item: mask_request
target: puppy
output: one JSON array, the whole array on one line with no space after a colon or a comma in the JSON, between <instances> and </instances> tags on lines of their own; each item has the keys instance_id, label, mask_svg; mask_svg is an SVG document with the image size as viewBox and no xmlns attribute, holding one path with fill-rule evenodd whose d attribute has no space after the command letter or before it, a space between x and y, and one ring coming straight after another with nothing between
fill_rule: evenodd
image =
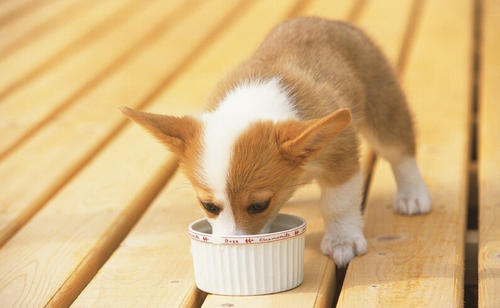
<instances>
[{"instance_id":1,"label":"puppy","mask_svg":"<svg viewBox=\"0 0 500 308\"><path fill-rule=\"evenodd\" d=\"M380 156L391 164L398 190L394 203L395 212L410 215L430 212L430 197L415 160L415 140L412 119L403 93L388 62L379 49L358 29L347 23L312 17L300 17L281 23L271 31L253 55L222 80L209 99L207 111L199 115L178 117L145 113L123 107L122 112L149 131L178 156L181 169L193 185L199 202L211 225L215 234L234 235L265 233L283 205L300 185L316 179L321 188L321 205L325 223L325 234L321 244L321 252L333 258L338 266L346 265L354 256L364 254L367 246L362 230L362 218L360 208L363 180L358 159L358 142L356 133L362 134Z\"/></svg>"}]
</instances>

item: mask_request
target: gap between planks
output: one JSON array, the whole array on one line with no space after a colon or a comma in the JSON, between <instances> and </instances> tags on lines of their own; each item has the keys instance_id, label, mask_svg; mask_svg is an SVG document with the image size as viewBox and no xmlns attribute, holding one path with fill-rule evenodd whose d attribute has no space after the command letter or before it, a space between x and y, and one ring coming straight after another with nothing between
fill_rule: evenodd
<instances>
[{"instance_id":1,"label":"gap between planks","mask_svg":"<svg viewBox=\"0 0 500 308\"><path fill-rule=\"evenodd\" d=\"M111 12L87 31L80 35L75 40L70 40L67 44L63 43L62 49L54 50L54 54L46 55L49 57L38 58L39 53L31 50L29 56L24 54L27 47L21 49L6 58L0 59L0 67L4 70L11 70L8 75L0 76L0 105L2 100L10 94L52 67L56 65L61 61L89 42L96 39L111 29L117 24L124 20L136 11L144 3L136 1L130 0L116 10ZM28 67L19 65L19 63L29 62L30 57L36 59L32 65L28 64ZM95 1L87 1L91 6L99 4L106 5L114 1L97 3ZM25 58L16 59L21 54ZM85 9L80 12L85 12Z\"/></svg>"},{"instance_id":2,"label":"gap between planks","mask_svg":"<svg viewBox=\"0 0 500 308\"><path fill-rule=\"evenodd\" d=\"M478 103L480 67L481 60L480 56L481 36L481 21L482 9L480 0L474 0L474 5L473 14L474 18L472 35L473 49L471 56L472 58L472 67L471 72L472 76L471 83L471 102L470 111L469 130L470 138L468 174L467 219L467 232L466 241L464 279L464 306L468 308L473 308L478 307L478 212L479 206L478 185L478 125Z\"/></svg>"},{"instance_id":3,"label":"gap between planks","mask_svg":"<svg viewBox=\"0 0 500 308\"><path fill-rule=\"evenodd\" d=\"M20 199L15 197L23 187L16 187L14 183L24 186L33 181L32 185L45 186L44 191L39 191L24 193L24 200L10 200L11 213L9 217L12 221L5 221L0 229L0 246L4 244L20 228L60 189L89 161L96 155L99 151L118 131L127 122L120 117L120 125L111 126L112 121L105 124L110 126L111 132L93 147L88 148L86 152L77 154L71 152L71 144L67 141L66 150L59 152L66 157L61 157L60 164L56 167L59 169L50 169L43 171L50 173L45 180L47 182L42 185L36 183L37 176L33 177L33 173L42 172L44 168L50 168L53 153L48 156L42 153L38 157L37 161L28 160L28 163L22 163L24 170L14 166L19 165L19 157L24 157L20 154L27 152L32 152L29 147L33 144L28 143L13 155L4 160L2 165L0 165L0 177L7 182L9 177L16 179L25 176L23 183L16 182L11 179L10 184L3 187L3 197L8 203L9 198L13 198ZM153 44L155 36L161 37L162 31L167 29L155 28L139 42ZM32 141L38 141L39 145L44 139L45 143L50 144L51 135L44 138L42 134L48 130L40 128L32 131L37 133L34 139L26 139ZM57 123L64 128L65 120L63 116L69 114L61 111L59 117L53 117L46 121L49 128ZM79 101L75 108L87 102L79 95L70 97L69 100L73 104L73 99ZM132 51L137 48L133 48L124 53L122 63L133 55ZM95 129L92 137L86 136L80 136L73 132L74 137L86 138L86 142L93 138L97 138ZM84 93L90 95L101 87L96 81L94 86L91 90ZM20 207L13 216L12 208ZM17 169L16 173L7 172L12 168ZM172 11L178 15L183 15L174 8ZM71 158L72 165L64 162ZM85 114L91 111L84 112L80 107L79 112ZM165 21L159 21L160 25L165 25ZM29 163L35 164L29 169ZM160 12L158 8L152 7L156 11ZM143 46L137 45L147 49L148 45ZM180 8L184 8L185 4L181 4ZM69 128L65 133L72 132ZM188 8L193 10L193 5ZM104 125L97 122L96 125ZM170 12L166 11L167 17ZM73 154L75 157L68 157ZM161 1L157 3L161 6ZM172 22L177 20L175 17ZM130 22L134 22L133 18ZM103 96L100 100L104 100ZM101 109L104 109L101 104ZM72 117L77 119L77 116ZM64 147L65 145L58 145Z\"/></svg>"},{"instance_id":4,"label":"gap between planks","mask_svg":"<svg viewBox=\"0 0 500 308\"><path fill-rule=\"evenodd\" d=\"M72 0L68 1L64 0L58 0L40 10L35 11L34 13L19 19L7 26L0 27L0 37L4 37L0 42L0 59L5 57L30 41L30 40L43 35L59 25L86 6L84 1Z\"/></svg>"},{"instance_id":5,"label":"gap between planks","mask_svg":"<svg viewBox=\"0 0 500 308\"><path fill-rule=\"evenodd\" d=\"M95 145L75 153L72 153L73 157L63 159L63 161L71 160L58 166L59 170L51 170L57 175L51 175L52 187L45 188L45 191L32 196L26 200L25 204L17 204L18 207L25 206L27 209L19 211L17 218L5 229L0 234L0 243L3 244L11 237L42 208L47 201L54 195L75 175L90 161L117 135L127 122L118 112L113 117L119 120L108 121L105 131L100 134L95 133L92 137L85 137L88 138L101 139L94 141ZM147 91L138 101L129 103L139 108L143 108L152 100L171 82L208 46L212 43L221 31L243 12L248 3L242 3L216 25L214 29L210 32L196 45L171 69L166 70L164 77L161 77L158 82L153 82L151 89ZM35 170L41 171L39 166L50 165L48 159L43 158L48 162L33 161L36 165L31 168L24 168L29 172L27 181L30 181L30 174ZM34 136L38 144L53 135L43 135L44 129ZM12 160L17 161L18 153L4 162L4 167L11 165ZM61 121L63 122L68 121L63 118L51 120L49 127L55 122ZM75 108L79 108L87 100L78 102ZM75 113L77 111L72 108L62 114L65 115L69 112ZM68 149L60 153L66 155L72 151L77 151ZM13 174L6 172L12 177L19 177L19 174ZM29 148L23 147L20 151L26 152ZM33 144L29 143L28 145L32 148ZM119 104L116 101L114 105Z\"/></svg>"},{"instance_id":6,"label":"gap between planks","mask_svg":"<svg viewBox=\"0 0 500 308\"><path fill-rule=\"evenodd\" d=\"M12 3L15 1L6 1L0 4L0 27L6 26L11 22L32 11L37 9L41 6L48 3L50 1L28 0L23 3L19 4ZM8 5L12 5L9 9ZM7 8L4 7L7 6Z\"/></svg>"},{"instance_id":7,"label":"gap between planks","mask_svg":"<svg viewBox=\"0 0 500 308\"><path fill-rule=\"evenodd\" d=\"M17 139L13 140L10 144L0 144L0 161L9 155L34 135L44 126L57 117L90 91L109 77L122 67L126 62L146 48L156 40L163 32L168 30L168 26L174 25L180 20L187 15L190 10L194 9L196 2L190 1L185 1L182 5L174 10L148 32L142 36L134 43L122 53L105 65L102 70L97 70L97 73L92 76L80 86L71 94L59 103L55 103L53 109L42 115L32 123L29 123L22 131L18 133Z\"/></svg>"}]
</instances>

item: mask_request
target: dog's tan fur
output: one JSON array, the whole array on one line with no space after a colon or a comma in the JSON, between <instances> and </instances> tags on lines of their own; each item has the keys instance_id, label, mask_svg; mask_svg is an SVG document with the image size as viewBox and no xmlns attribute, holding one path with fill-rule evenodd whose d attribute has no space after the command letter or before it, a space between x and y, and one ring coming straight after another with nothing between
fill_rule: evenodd
<instances>
[{"instance_id":1,"label":"dog's tan fur","mask_svg":"<svg viewBox=\"0 0 500 308\"><path fill-rule=\"evenodd\" d=\"M358 29L346 23L311 17L301 17L284 22L273 29L253 55L222 80L208 101L207 110L214 111L230 90L243 83L255 80L267 80L278 77L289 93L300 120L292 120L275 124L270 121L263 121L252 124L235 142L227 185L227 190L236 223L242 229L249 233L256 233L276 214L281 206L291 195L297 186L311 178L317 178L321 185L333 186L342 184L359 172L357 131L362 134L377 147L391 148L393 162L404 157L413 157L415 153L414 133L412 121L404 95L388 62L376 46ZM199 137L202 126L193 118L173 119L162 120L157 116L129 110L124 113L145 127L179 155L183 170L191 181L200 199L215 202L212 192L197 175L200 147ZM261 202L271 197L271 202L268 210L258 215L251 215L245 209L253 202ZM171 124L179 127L166 129Z\"/></svg>"}]
</instances>

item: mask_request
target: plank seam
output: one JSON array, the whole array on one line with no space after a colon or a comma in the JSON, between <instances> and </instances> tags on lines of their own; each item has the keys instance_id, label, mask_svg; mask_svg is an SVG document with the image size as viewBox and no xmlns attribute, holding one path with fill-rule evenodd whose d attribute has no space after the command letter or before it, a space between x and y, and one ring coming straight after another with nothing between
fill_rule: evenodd
<instances>
[{"instance_id":1,"label":"plank seam","mask_svg":"<svg viewBox=\"0 0 500 308\"><path fill-rule=\"evenodd\" d=\"M363 13L367 5L368 1L369 0L356 0L349 13L347 17L347 20L352 23L356 23L358 21L360 17Z\"/></svg>"},{"instance_id":2,"label":"plank seam","mask_svg":"<svg viewBox=\"0 0 500 308\"><path fill-rule=\"evenodd\" d=\"M51 199L65 185L113 139L128 122L124 119L106 136L96 146L92 148L77 162L72 170L68 170L62 177L52 190L51 188L31 206L29 211L18 219L12 222L10 226L6 227L6 231L3 236L0 236L0 248L39 211L43 208L47 201ZM149 33L145 36L133 47L125 52L120 58L115 61L117 65L129 58L137 47L144 47L150 44L162 34L166 30L166 26L174 21L194 7L190 4L197 4L197 2L191 1L186 1L178 8L179 12L175 11L171 14L173 18L167 18L162 21ZM32 136L44 125L56 117L73 104L76 100L84 95L86 91L99 82L104 76L91 81L72 96L47 117L38 124L14 144L15 146L0 154L0 160L10 153ZM113 67L109 66L105 71L106 75L114 71ZM155 96L145 98L150 100ZM147 103L145 100L142 104Z\"/></svg>"},{"instance_id":3,"label":"plank seam","mask_svg":"<svg viewBox=\"0 0 500 308\"><path fill-rule=\"evenodd\" d=\"M74 301L92 279L98 271L114 252L140 219L151 203L163 188L167 185L174 175L178 165L176 159L169 159L150 180L144 189L131 201L129 206L111 223L107 229L99 239L95 246L96 249L91 250L81 261L75 269L48 301L45 307L67 307Z\"/></svg>"},{"instance_id":4,"label":"plank seam","mask_svg":"<svg viewBox=\"0 0 500 308\"><path fill-rule=\"evenodd\" d=\"M330 259L326 263L322 278L320 281L319 289L313 305L314 308L326 308L331 306L335 299L336 280L335 277L335 266L334 261ZM327 294L326 297L322 295ZM321 292L323 290L326 292ZM331 290L327 289L331 288Z\"/></svg>"},{"instance_id":5,"label":"plank seam","mask_svg":"<svg viewBox=\"0 0 500 308\"><path fill-rule=\"evenodd\" d=\"M481 71L481 57L480 59L482 36L482 2L479 0L474 0L474 7L472 11L473 17L472 46L471 76L470 85L471 91L470 96L469 139L468 171L467 202L466 233L470 227L478 228L478 193L479 178L477 170L478 150L478 141L479 137L478 130L479 98L479 90ZM466 252L464 255L463 294L463 303L468 307L478 307L478 300L477 296L478 286L478 268L477 257L479 248L478 245L468 245L474 248L475 259ZM468 272L467 265L474 262L472 270ZM468 285L471 279L475 282L471 285ZM467 302L470 298L475 302Z\"/></svg>"},{"instance_id":6,"label":"plank seam","mask_svg":"<svg viewBox=\"0 0 500 308\"><path fill-rule=\"evenodd\" d=\"M412 3L411 11L403 39L400 49L400 54L397 61L395 68L399 79L404 75L406 67L407 67L406 63L410 53L412 43L413 43L416 31L420 24L422 12L425 4L426 0L419 0L421 1L414 0Z\"/></svg>"},{"instance_id":7,"label":"plank seam","mask_svg":"<svg viewBox=\"0 0 500 308\"><path fill-rule=\"evenodd\" d=\"M27 43L28 43L31 38L42 35L62 22L66 19L68 19L83 6L89 3L85 1L78 1L73 4L52 16L47 20L35 26L34 28L27 32L17 39L4 47L0 51L0 59L4 58Z\"/></svg>"},{"instance_id":8,"label":"plank seam","mask_svg":"<svg viewBox=\"0 0 500 308\"><path fill-rule=\"evenodd\" d=\"M45 125L61 114L89 92L94 87L114 73L125 63L131 58L143 51L146 47L154 42L166 31L168 26L172 25L183 17L192 9L197 2L189 1L185 1L178 9L173 11L168 17L158 23L153 29L127 49L102 70L98 72L89 80L71 95L52 111L22 135L14 142L2 152L0 152L0 161L10 154L23 144Z\"/></svg>"},{"instance_id":9,"label":"plank seam","mask_svg":"<svg viewBox=\"0 0 500 308\"><path fill-rule=\"evenodd\" d=\"M311 0L304 0L300 1L297 1L293 7L289 9L289 10L285 16L286 16L285 19L296 17L298 15L313 1Z\"/></svg>"},{"instance_id":10,"label":"plank seam","mask_svg":"<svg viewBox=\"0 0 500 308\"><path fill-rule=\"evenodd\" d=\"M147 107L152 101L156 97L162 92L165 87L178 77L185 70L191 65L193 61L209 47L217 38L236 18L242 14L244 10L252 4L252 1L242 1L242 3L238 5L233 9L215 26L213 30L190 51L184 59L180 61L178 65L161 81L157 85L153 90L142 99L142 103L138 105L137 109L142 109Z\"/></svg>"},{"instance_id":11,"label":"plank seam","mask_svg":"<svg viewBox=\"0 0 500 308\"><path fill-rule=\"evenodd\" d=\"M21 76L15 81L8 85L4 90L0 92L0 101L12 93L26 83L34 79L47 70L56 65L86 43L95 40L111 30L124 20L131 15L136 14L139 8L146 2L129 0L126 5L121 7L107 18L100 22L84 34L68 44L37 66L27 73Z\"/></svg>"},{"instance_id":12,"label":"plank seam","mask_svg":"<svg viewBox=\"0 0 500 308\"><path fill-rule=\"evenodd\" d=\"M32 0L25 4L0 17L0 27L4 26L32 10L38 9L41 5L42 4L46 4L50 1L44 1Z\"/></svg>"}]
</instances>

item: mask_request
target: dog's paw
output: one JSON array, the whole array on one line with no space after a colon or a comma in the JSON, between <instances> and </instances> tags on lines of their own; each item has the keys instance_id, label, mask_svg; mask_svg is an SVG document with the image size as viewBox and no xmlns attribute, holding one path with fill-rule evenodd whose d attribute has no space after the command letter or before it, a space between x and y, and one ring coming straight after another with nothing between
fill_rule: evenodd
<instances>
[{"instance_id":1,"label":"dog's paw","mask_svg":"<svg viewBox=\"0 0 500 308\"><path fill-rule=\"evenodd\" d=\"M343 267L347 265L355 256L359 256L365 254L367 250L367 243L363 235L358 235L354 236L350 239L340 240L333 238L327 234L323 238L321 245L321 249L322 253L332 258L338 267Z\"/></svg>"},{"instance_id":2,"label":"dog's paw","mask_svg":"<svg viewBox=\"0 0 500 308\"><path fill-rule=\"evenodd\" d=\"M427 189L424 183L419 184L405 189L400 189L394 199L394 208L396 212L406 215L415 215L427 213L431 210L431 199Z\"/></svg>"}]
</instances>

